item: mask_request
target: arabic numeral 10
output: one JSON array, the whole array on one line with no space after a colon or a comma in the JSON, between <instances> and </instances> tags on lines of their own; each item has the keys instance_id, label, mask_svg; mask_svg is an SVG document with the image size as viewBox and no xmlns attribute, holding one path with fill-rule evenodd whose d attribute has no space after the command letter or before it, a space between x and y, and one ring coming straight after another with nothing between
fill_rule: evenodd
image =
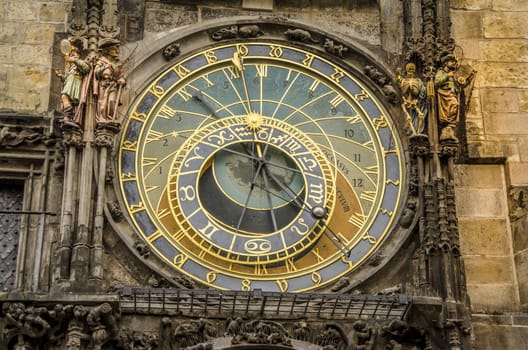
<instances>
[{"instance_id":1,"label":"arabic numeral 10","mask_svg":"<svg viewBox=\"0 0 528 350\"><path fill-rule=\"evenodd\" d=\"M352 129L344 129L344 134L346 138L353 138L354 136L354 130Z\"/></svg>"}]
</instances>

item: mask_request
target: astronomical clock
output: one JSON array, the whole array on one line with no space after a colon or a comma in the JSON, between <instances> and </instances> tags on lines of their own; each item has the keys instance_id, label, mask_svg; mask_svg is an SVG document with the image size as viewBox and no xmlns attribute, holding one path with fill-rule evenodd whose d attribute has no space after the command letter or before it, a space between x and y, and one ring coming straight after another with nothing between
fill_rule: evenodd
<instances>
[{"instance_id":1,"label":"astronomical clock","mask_svg":"<svg viewBox=\"0 0 528 350\"><path fill-rule=\"evenodd\" d=\"M127 219L118 229L122 235L130 235L150 249L156 257L155 267L167 276L184 276L205 287L223 290L297 292L328 288L342 277L358 275L361 271L372 267L368 262L395 235L407 190L406 161L401 138L381 89L370 82L363 72L340 57L304 40L270 37L264 34L214 40L180 54L164 62L148 77L130 100L118 141L115 168L115 193Z\"/></svg>"}]
</instances>

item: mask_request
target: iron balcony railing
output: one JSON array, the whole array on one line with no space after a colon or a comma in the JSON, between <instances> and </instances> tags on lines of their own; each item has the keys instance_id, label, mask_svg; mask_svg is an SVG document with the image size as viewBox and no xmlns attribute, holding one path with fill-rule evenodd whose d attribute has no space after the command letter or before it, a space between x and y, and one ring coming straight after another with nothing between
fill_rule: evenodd
<instances>
[{"instance_id":1,"label":"iron balcony railing","mask_svg":"<svg viewBox=\"0 0 528 350\"><path fill-rule=\"evenodd\" d=\"M269 292L257 290L251 292L184 289L157 289L124 288L120 289L120 308L123 313L153 314L162 315L215 316L221 317L235 316L284 317L293 318L298 317L328 319L366 318L385 319L404 318L411 305L411 300L405 295L364 295L309 293L300 294Z\"/></svg>"}]
</instances>

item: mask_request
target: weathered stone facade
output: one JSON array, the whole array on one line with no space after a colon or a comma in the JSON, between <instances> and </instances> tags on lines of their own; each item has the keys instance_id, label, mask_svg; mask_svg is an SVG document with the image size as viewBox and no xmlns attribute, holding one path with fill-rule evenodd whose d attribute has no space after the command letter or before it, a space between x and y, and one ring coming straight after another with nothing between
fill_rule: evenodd
<instances>
[{"instance_id":1,"label":"weathered stone facade","mask_svg":"<svg viewBox=\"0 0 528 350\"><path fill-rule=\"evenodd\" d=\"M512 0L378 0L263 0L259 2L243 0L215 1L140 0L38 1L0 0L0 180L8 189L0 198L2 255L1 284L0 345L10 349L222 349L226 348L369 349L522 349L528 336L528 176L528 28L528 2ZM478 73L465 91L456 143L438 141L440 131L428 120L430 144L421 137L409 138L407 145L411 178L407 216L403 213L400 226L410 230L400 243L383 249L366 264L372 272L360 280L343 280L323 292L336 294L315 294L307 301L288 294L279 297L271 294L209 294L188 277L166 274L154 253L142 240L124 240L119 231L127 222L119 202L107 190L113 182L113 141L120 128L86 121L83 128L61 123L61 82L53 72L65 65L59 41L75 34L86 40L86 49L98 55L97 39L119 39L127 82L121 94L120 117L155 71L182 52L211 42L192 42L194 32L210 33L233 24L258 24L276 41L286 28L299 28L332 39L332 48L312 44L312 48L359 65L369 86L376 87L391 111L400 111L397 69L409 62L417 63L417 75L427 82L441 66L441 54L455 53L466 76L473 69ZM86 31L71 27L80 19L94 25ZM223 302L229 305L231 313L219 308ZM405 129L406 122L402 116L397 127ZM12 262L14 250L18 250L16 265ZM172 51L162 51L172 44Z\"/></svg>"}]
</instances>

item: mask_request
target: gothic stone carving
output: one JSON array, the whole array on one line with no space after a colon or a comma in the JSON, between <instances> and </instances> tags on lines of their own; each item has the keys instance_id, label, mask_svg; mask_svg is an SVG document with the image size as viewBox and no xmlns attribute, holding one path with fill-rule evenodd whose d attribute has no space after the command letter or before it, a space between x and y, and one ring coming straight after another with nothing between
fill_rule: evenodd
<instances>
[{"instance_id":1,"label":"gothic stone carving","mask_svg":"<svg viewBox=\"0 0 528 350\"><path fill-rule=\"evenodd\" d=\"M181 45L178 43L171 43L164 48L162 52L163 57L168 61L179 55L181 51L180 52Z\"/></svg>"},{"instance_id":2,"label":"gothic stone carving","mask_svg":"<svg viewBox=\"0 0 528 350\"><path fill-rule=\"evenodd\" d=\"M336 44L333 40L326 38L323 46L326 51L332 54L339 56L339 57L344 58L344 55L348 52L348 48L345 46L341 44Z\"/></svg>"},{"instance_id":3,"label":"gothic stone carving","mask_svg":"<svg viewBox=\"0 0 528 350\"><path fill-rule=\"evenodd\" d=\"M264 34L258 25L246 25L244 26L233 26L222 28L216 31L211 34L211 39L217 41L236 38L238 37L243 38L255 38L264 35Z\"/></svg>"},{"instance_id":4,"label":"gothic stone carving","mask_svg":"<svg viewBox=\"0 0 528 350\"><path fill-rule=\"evenodd\" d=\"M67 305L57 304L52 307L45 307L29 306L16 302L5 302L2 307L4 318L2 333L0 348L5 349L35 349L39 348L37 344L49 344L61 349L63 345L68 350L77 350L86 349L86 345L91 350L99 350L108 342L116 338L118 333L117 319L113 309L110 304L106 303L90 308L86 308L81 305Z\"/></svg>"},{"instance_id":5,"label":"gothic stone carving","mask_svg":"<svg viewBox=\"0 0 528 350\"><path fill-rule=\"evenodd\" d=\"M217 336L217 330L214 324L210 321L203 319L195 320L187 322L171 320L172 319L166 317L161 320L161 328L160 332L161 336L160 347L164 350L186 348L195 346L199 344L207 343Z\"/></svg>"},{"instance_id":6,"label":"gothic stone carving","mask_svg":"<svg viewBox=\"0 0 528 350\"><path fill-rule=\"evenodd\" d=\"M237 328L238 332L233 337L231 343L234 345L245 343L254 344L280 344L286 346L291 346L291 341L289 338L289 333L284 326L280 323L272 321L266 321L258 319L244 323L241 327Z\"/></svg>"},{"instance_id":7,"label":"gothic stone carving","mask_svg":"<svg viewBox=\"0 0 528 350\"><path fill-rule=\"evenodd\" d=\"M97 125L95 133L95 145L98 147L105 147L109 148L113 147L115 135L119 132L120 128L120 124L113 122L101 124Z\"/></svg>"},{"instance_id":8,"label":"gothic stone carving","mask_svg":"<svg viewBox=\"0 0 528 350\"><path fill-rule=\"evenodd\" d=\"M420 78L415 76L416 72L416 65L410 61L405 67L406 72L405 77L401 77L401 70L398 69L398 75L397 79L401 88L402 98L402 102L401 106L407 121L408 126L412 134L423 133L424 131L425 121L427 113L426 88L424 83Z\"/></svg>"},{"instance_id":9,"label":"gothic stone carving","mask_svg":"<svg viewBox=\"0 0 528 350\"><path fill-rule=\"evenodd\" d=\"M284 32L284 34L289 40L302 42L305 43L313 43L311 44L319 43L319 40L314 39L311 34L311 33L305 30L301 29L289 29Z\"/></svg>"},{"instance_id":10,"label":"gothic stone carving","mask_svg":"<svg viewBox=\"0 0 528 350\"><path fill-rule=\"evenodd\" d=\"M383 73L375 67L371 65L366 65L364 69L365 74L375 83L382 88L383 93L388 99L390 103L394 104L398 103L399 99L398 94L394 88L390 83L390 79Z\"/></svg>"},{"instance_id":11,"label":"gothic stone carving","mask_svg":"<svg viewBox=\"0 0 528 350\"><path fill-rule=\"evenodd\" d=\"M43 128L25 128L6 126L2 126L0 129L0 147L16 147L25 144L32 145L40 142L44 140Z\"/></svg>"}]
</instances>

